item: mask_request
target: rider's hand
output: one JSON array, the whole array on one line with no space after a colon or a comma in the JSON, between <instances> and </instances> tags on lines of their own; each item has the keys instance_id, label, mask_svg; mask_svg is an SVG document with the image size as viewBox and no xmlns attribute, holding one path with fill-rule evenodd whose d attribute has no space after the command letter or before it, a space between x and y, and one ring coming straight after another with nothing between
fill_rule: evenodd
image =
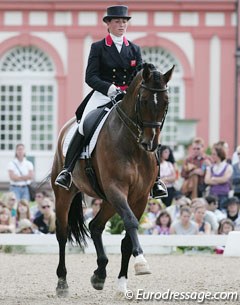
<instances>
[{"instance_id":1,"label":"rider's hand","mask_svg":"<svg viewBox=\"0 0 240 305\"><path fill-rule=\"evenodd\" d=\"M119 89L120 88L116 87L113 83L109 88L107 94L107 96L111 98L112 97L116 95Z\"/></svg>"}]
</instances>

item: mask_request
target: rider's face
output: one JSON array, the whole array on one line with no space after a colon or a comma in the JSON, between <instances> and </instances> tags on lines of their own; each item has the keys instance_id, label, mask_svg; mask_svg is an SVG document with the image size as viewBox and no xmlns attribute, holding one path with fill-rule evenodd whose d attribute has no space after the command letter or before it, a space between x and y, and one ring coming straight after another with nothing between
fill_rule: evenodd
<instances>
[{"instance_id":1,"label":"rider's face","mask_svg":"<svg viewBox=\"0 0 240 305\"><path fill-rule=\"evenodd\" d=\"M115 19L111 19L111 21L107 21L108 29L110 33L118 37L119 37L125 34L126 32L127 27L128 23L128 20L124 18L119 18Z\"/></svg>"}]
</instances>

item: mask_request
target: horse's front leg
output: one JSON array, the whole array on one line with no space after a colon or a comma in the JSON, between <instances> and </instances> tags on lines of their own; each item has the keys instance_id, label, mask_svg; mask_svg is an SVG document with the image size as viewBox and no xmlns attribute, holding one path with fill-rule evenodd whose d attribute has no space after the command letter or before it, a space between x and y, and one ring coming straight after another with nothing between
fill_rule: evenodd
<instances>
[{"instance_id":1,"label":"horse's front leg","mask_svg":"<svg viewBox=\"0 0 240 305\"><path fill-rule=\"evenodd\" d=\"M107 275L106 271L106 267L108 263L108 259L105 252L103 245L102 238L102 233L105 227L105 225L109 218L113 216L115 212L111 206L104 202L103 202L101 206L101 208L99 212L94 219L90 222L89 227L91 233L91 237L94 243L97 254L97 263L98 267L94 272L93 276L91 278L91 283L94 288L98 290L102 290L104 286L105 280Z\"/></svg>"},{"instance_id":2,"label":"horse's front leg","mask_svg":"<svg viewBox=\"0 0 240 305\"><path fill-rule=\"evenodd\" d=\"M56 196L56 236L58 241L59 247L59 262L56 273L57 273L58 279L57 287L56 288L56 292L58 296L63 297L68 295L68 286L66 278L67 272L66 266L65 263L65 249L67 241L68 225L68 217L69 203L67 199L66 202L63 200L65 196L63 196L60 201Z\"/></svg>"},{"instance_id":3,"label":"horse's front leg","mask_svg":"<svg viewBox=\"0 0 240 305\"><path fill-rule=\"evenodd\" d=\"M133 248L132 240L131 239L130 235L126 232L125 236L122 241L121 246L121 251L122 255L121 266L120 272L118 278L118 282L117 289L120 296L125 296L125 295L127 291L127 285L128 271L129 261L132 254ZM135 203L135 209L133 209L133 212L135 216L138 220L140 219L144 211L146 206L145 202L147 202L147 198L148 196L142 198L140 198L142 199ZM150 273L148 266L147 265L147 269L145 273ZM143 263L146 265L146 262Z\"/></svg>"},{"instance_id":4,"label":"horse's front leg","mask_svg":"<svg viewBox=\"0 0 240 305\"><path fill-rule=\"evenodd\" d=\"M132 245L132 250L131 254L135 257L135 262L134 266L136 275L150 274L149 266L146 260L143 255L143 251L140 244L138 237L138 229L139 221L130 208L127 201L123 198L120 201L118 196L118 202L114 201L116 205L115 206L116 210L123 220L125 228L127 235L129 235ZM128 248L130 244L127 240L121 245L126 245L125 247L128 252ZM127 260L128 255L130 259L129 252L126 257L126 262L128 261ZM141 206L138 208L141 210Z\"/></svg>"}]
</instances>

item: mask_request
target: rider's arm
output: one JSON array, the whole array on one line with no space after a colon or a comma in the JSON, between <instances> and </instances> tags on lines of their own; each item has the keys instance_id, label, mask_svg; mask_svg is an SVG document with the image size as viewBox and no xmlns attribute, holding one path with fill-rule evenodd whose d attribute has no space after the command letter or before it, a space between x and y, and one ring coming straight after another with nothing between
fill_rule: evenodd
<instances>
[{"instance_id":1,"label":"rider's arm","mask_svg":"<svg viewBox=\"0 0 240 305\"><path fill-rule=\"evenodd\" d=\"M101 73L100 69L100 65L101 55L100 57L101 47L100 42L98 42L92 44L88 60L88 64L87 66L85 80L88 85L95 90L98 91L107 96L108 92L109 89L112 84L110 82L104 81L100 78Z\"/></svg>"}]
</instances>

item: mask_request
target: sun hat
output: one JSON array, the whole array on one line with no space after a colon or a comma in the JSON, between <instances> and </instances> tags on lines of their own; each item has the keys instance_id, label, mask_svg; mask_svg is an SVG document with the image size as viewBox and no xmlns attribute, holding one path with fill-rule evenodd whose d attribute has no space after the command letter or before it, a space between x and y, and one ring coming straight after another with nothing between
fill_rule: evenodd
<instances>
[{"instance_id":1,"label":"sun hat","mask_svg":"<svg viewBox=\"0 0 240 305\"><path fill-rule=\"evenodd\" d=\"M16 231L17 233L21 233L24 229L30 228L32 231L32 222L28 219L23 219L19 221L19 223L18 227Z\"/></svg>"},{"instance_id":2,"label":"sun hat","mask_svg":"<svg viewBox=\"0 0 240 305\"><path fill-rule=\"evenodd\" d=\"M120 5L118 6L112 6L107 8L107 15L103 17L103 21L106 22L110 19L115 18L124 18L128 20L132 17L128 16L128 7L126 6Z\"/></svg>"}]
</instances>

